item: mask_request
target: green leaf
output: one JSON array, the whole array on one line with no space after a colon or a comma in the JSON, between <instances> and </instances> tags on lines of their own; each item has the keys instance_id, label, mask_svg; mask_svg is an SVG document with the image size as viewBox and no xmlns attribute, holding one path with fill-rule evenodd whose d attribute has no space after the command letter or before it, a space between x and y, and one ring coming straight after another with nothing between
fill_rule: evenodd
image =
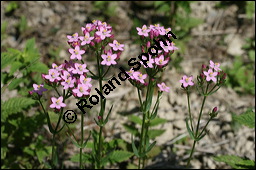
<instances>
[{"instance_id":1,"label":"green leaf","mask_svg":"<svg viewBox=\"0 0 256 170\"><path fill-rule=\"evenodd\" d=\"M131 152L120 150L115 150L117 151L112 151L114 152L110 155L110 159L115 162L120 162L118 163L128 160L132 155L133 157L133 153Z\"/></svg>"},{"instance_id":2,"label":"green leaf","mask_svg":"<svg viewBox=\"0 0 256 170\"><path fill-rule=\"evenodd\" d=\"M19 78L15 79L16 78L12 79L10 84L8 85L8 89L11 90L12 90L18 87L20 83L24 81L24 78Z\"/></svg>"},{"instance_id":3,"label":"green leaf","mask_svg":"<svg viewBox=\"0 0 256 170\"><path fill-rule=\"evenodd\" d=\"M157 126L157 125L166 123L168 121L166 119L158 118L154 118L156 119L151 120L150 124L151 128L153 126Z\"/></svg>"},{"instance_id":4,"label":"green leaf","mask_svg":"<svg viewBox=\"0 0 256 170\"><path fill-rule=\"evenodd\" d=\"M128 117L128 119L136 124L142 125L142 121L138 116L132 115Z\"/></svg>"},{"instance_id":5,"label":"green leaf","mask_svg":"<svg viewBox=\"0 0 256 170\"><path fill-rule=\"evenodd\" d=\"M147 152L151 151L151 149L155 146L156 142L155 140L151 145L150 143L150 146L146 149L146 153L149 153Z\"/></svg>"},{"instance_id":6,"label":"green leaf","mask_svg":"<svg viewBox=\"0 0 256 170\"><path fill-rule=\"evenodd\" d=\"M36 60L39 56L39 52L37 48L35 46L35 38L30 38L32 39L27 40L26 45L23 52L23 57L25 61L26 62L30 62Z\"/></svg>"},{"instance_id":7,"label":"green leaf","mask_svg":"<svg viewBox=\"0 0 256 170\"><path fill-rule=\"evenodd\" d=\"M78 145L78 142L73 140L74 139L70 138L72 142L76 147L81 148L82 148L79 143Z\"/></svg>"},{"instance_id":8,"label":"green leaf","mask_svg":"<svg viewBox=\"0 0 256 170\"><path fill-rule=\"evenodd\" d=\"M154 1L154 6L157 7L158 7L164 4L165 3L167 2L165 1Z\"/></svg>"},{"instance_id":9,"label":"green leaf","mask_svg":"<svg viewBox=\"0 0 256 170\"><path fill-rule=\"evenodd\" d=\"M1 105L2 114L8 114L20 112L22 109L26 109L27 108L31 105L35 103L35 100L29 98L23 97L14 97L16 98L12 98L7 101L6 101L2 104Z\"/></svg>"},{"instance_id":10,"label":"green leaf","mask_svg":"<svg viewBox=\"0 0 256 170\"><path fill-rule=\"evenodd\" d=\"M80 162L80 154L79 153L74 155L73 155L70 160L73 162ZM83 153L82 156L82 162L85 162L87 158Z\"/></svg>"},{"instance_id":11,"label":"green leaf","mask_svg":"<svg viewBox=\"0 0 256 170\"><path fill-rule=\"evenodd\" d=\"M124 124L123 123L124 128L129 132L136 136L138 134L139 134L138 130L133 126L132 125Z\"/></svg>"},{"instance_id":12,"label":"green leaf","mask_svg":"<svg viewBox=\"0 0 256 170\"><path fill-rule=\"evenodd\" d=\"M163 129L152 129L148 131L149 138L152 139L156 138L156 137L161 135L166 131Z\"/></svg>"},{"instance_id":13,"label":"green leaf","mask_svg":"<svg viewBox=\"0 0 256 170\"><path fill-rule=\"evenodd\" d=\"M37 62L28 67L28 71L33 72L47 73L49 69L44 63Z\"/></svg>"},{"instance_id":14,"label":"green leaf","mask_svg":"<svg viewBox=\"0 0 256 170\"><path fill-rule=\"evenodd\" d=\"M231 155L220 155L222 156L213 157L214 160L220 162L224 162L231 166L232 168L239 169L255 169L255 161L250 160L241 158L237 156Z\"/></svg>"},{"instance_id":15,"label":"green leaf","mask_svg":"<svg viewBox=\"0 0 256 170\"><path fill-rule=\"evenodd\" d=\"M188 123L188 119L186 119L186 124L187 130L190 136L194 141L195 139L194 134L190 128L189 124Z\"/></svg>"},{"instance_id":16,"label":"green leaf","mask_svg":"<svg viewBox=\"0 0 256 170\"><path fill-rule=\"evenodd\" d=\"M108 119L113 107L113 105L112 105L108 113L106 118L103 123L104 126L108 121Z\"/></svg>"},{"instance_id":17,"label":"green leaf","mask_svg":"<svg viewBox=\"0 0 256 170\"><path fill-rule=\"evenodd\" d=\"M234 120L235 120L241 124L242 124L249 127L250 128L254 128L255 126L255 112L252 111L254 110L248 109L245 113L238 116L234 116Z\"/></svg>"},{"instance_id":18,"label":"green leaf","mask_svg":"<svg viewBox=\"0 0 256 170\"><path fill-rule=\"evenodd\" d=\"M18 61L14 61L11 65L10 74L13 75L23 64L22 63Z\"/></svg>"},{"instance_id":19,"label":"green leaf","mask_svg":"<svg viewBox=\"0 0 256 170\"><path fill-rule=\"evenodd\" d=\"M43 149L38 149L40 150L36 149L36 154L38 159L40 163L43 163L44 158L50 155L51 151L51 148L52 147L48 146L46 148L42 150Z\"/></svg>"},{"instance_id":20,"label":"green leaf","mask_svg":"<svg viewBox=\"0 0 256 170\"><path fill-rule=\"evenodd\" d=\"M132 136L132 145L133 153L138 157L140 157L138 151L137 146L136 148L133 138L133 134Z\"/></svg>"},{"instance_id":21,"label":"green leaf","mask_svg":"<svg viewBox=\"0 0 256 170\"><path fill-rule=\"evenodd\" d=\"M13 55L9 52L2 52L1 55L1 71L3 69L10 64L13 63L17 56L18 55Z\"/></svg>"}]
</instances>

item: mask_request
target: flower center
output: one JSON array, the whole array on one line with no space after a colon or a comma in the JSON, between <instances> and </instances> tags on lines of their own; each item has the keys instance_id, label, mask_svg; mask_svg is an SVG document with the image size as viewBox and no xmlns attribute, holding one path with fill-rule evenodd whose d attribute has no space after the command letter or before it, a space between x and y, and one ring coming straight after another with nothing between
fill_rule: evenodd
<instances>
[{"instance_id":1,"label":"flower center","mask_svg":"<svg viewBox=\"0 0 256 170\"><path fill-rule=\"evenodd\" d=\"M56 102L57 105L61 104L60 103L59 98Z\"/></svg>"},{"instance_id":2,"label":"flower center","mask_svg":"<svg viewBox=\"0 0 256 170\"><path fill-rule=\"evenodd\" d=\"M80 87L79 90L80 92L84 92L82 87Z\"/></svg>"},{"instance_id":3,"label":"flower center","mask_svg":"<svg viewBox=\"0 0 256 170\"><path fill-rule=\"evenodd\" d=\"M108 56L107 59L107 61L111 61L111 56Z\"/></svg>"},{"instance_id":4,"label":"flower center","mask_svg":"<svg viewBox=\"0 0 256 170\"><path fill-rule=\"evenodd\" d=\"M81 70L82 72L82 68L83 69L81 65L79 67L80 72Z\"/></svg>"},{"instance_id":5,"label":"flower center","mask_svg":"<svg viewBox=\"0 0 256 170\"><path fill-rule=\"evenodd\" d=\"M189 78L187 78L185 80L187 84L189 82Z\"/></svg>"}]
</instances>

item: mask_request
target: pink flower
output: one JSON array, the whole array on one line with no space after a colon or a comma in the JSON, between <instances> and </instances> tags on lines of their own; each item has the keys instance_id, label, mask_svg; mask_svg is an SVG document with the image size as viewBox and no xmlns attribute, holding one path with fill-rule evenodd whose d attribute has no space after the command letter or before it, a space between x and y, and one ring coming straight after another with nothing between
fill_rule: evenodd
<instances>
[{"instance_id":1,"label":"pink flower","mask_svg":"<svg viewBox=\"0 0 256 170\"><path fill-rule=\"evenodd\" d=\"M89 95L90 93L90 89L87 85L83 84L78 84L77 88L76 88L72 90L78 97L82 97L84 95Z\"/></svg>"},{"instance_id":2,"label":"pink flower","mask_svg":"<svg viewBox=\"0 0 256 170\"><path fill-rule=\"evenodd\" d=\"M144 26L142 28L136 27L137 31L138 31L138 35L144 36L147 37L150 35L148 33L150 32L150 28L149 30L146 25L142 25Z\"/></svg>"},{"instance_id":3,"label":"pink flower","mask_svg":"<svg viewBox=\"0 0 256 170\"><path fill-rule=\"evenodd\" d=\"M210 61L210 65L208 65L216 71L217 71L221 70L220 71L222 70L218 67L220 67L220 63L214 63L211 59Z\"/></svg>"},{"instance_id":4,"label":"pink flower","mask_svg":"<svg viewBox=\"0 0 256 170\"><path fill-rule=\"evenodd\" d=\"M183 87L192 86L194 85L194 82L191 80L193 80L193 76L187 77L185 74L180 81L181 84L182 82L183 86Z\"/></svg>"},{"instance_id":5,"label":"pink flower","mask_svg":"<svg viewBox=\"0 0 256 170\"><path fill-rule=\"evenodd\" d=\"M133 75L134 79L139 81L139 82L143 84L146 82L144 80L147 78L147 74L142 75L142 73L138 72L134 72Z\"/></svg>"},{"instance_id":6,"label":"pink flower","mask_svg":"<svg viewBox=\"0 0 256 170\"><path fill-rule=\"evenodd\" d=\"M81 43L82 46L88 44L90 44L91 40L95 39L93 38L95 37L90 37L90 33L88 31L87 33L86 31L85 36L81 36L79 37L82 42Z\"/></svg>"},{"instance_id":7,"label":"pink flower","mask_svg":"<svg viewBox=\"0 0 256 170\"><path fill-rule=\"evenodd\" d=\"M103 40L107 37L110 37L112 35L110 33L112 32L106 29L108 28L106 28L102 26L101 26L98 32L97 30L96 33L99 37L100 35L101 40Z\"/></svg>"},{"instance_id":8,"label":"pink flower","mask_svg":"<svg viewBox=\"0 0 256 170\"><path fill-rule=\"evenodd\" d=\"M118 40L114 40L113 43L109 43L109 46L113 48L114 51L119 51L117 50L123 51L124 49L123 50L124 44L121 44L116 41Z\"/></svg>"},{"instance_id":9,"label":"pink flower","mask_svg":"<svg viewBox=\"0 0 256 170\"><path fill-rule=\"evenodd\" d=\"M147 63L147 66L145 65L144 64L141 60L140 62L145 68L149 68L147 67L152 68L154 67L153 64L155 63L154 60L154 58L153 60L150 54L149 56L149 60L145 63ZM142 56L142 59L145 60L148 58L146 56Z\"/></svg>"},{"instance_id":10,"label":"pink flower","mask_svg":"<svg viewBox=\"0 0 256 170\"><path fill-rule=\"evenodd\" d=\"M155 63L160 66L164 66L164 65L168 64L169 60L168 59L166 60L164 59L164 55L161 55L157 58L155 58Z\"/></svg>"},{"instance_id":11,"label":"pink flower","mask_svg":"<svg viewBox=\"0 0 256 170\"><path fill-rule=\"evenodd\" d=\"M66 80L71 77L71 75L68 71L64 70L62 72L63 76L62 74L61 77L63 80Z\"/></svg>"},{"instance_id":12,"label":"pink flower","mask_svg":"<svg viewBox=\"0 0 256 170\"><path fill-rule=\"evenodd\" d=\"M133 76L134 71L132 67L128 72L126 72L130 77L128 78L135 79Z\"/></svg>"},{"instance_id":13,"label":"pink flower","mask_svg":"<svg viewBox=\"0 0 256 170\"><path fill-rule=\"evenodd\" d=\"M51 103L50 108L54 108L59 109L62 107L66 107L66 105L67 104L63 103L63 98L61 95L58 99L54 97L51 98L52 104Z\"/></svg>"},{"instance_id":14,"label":"pink flower","mask_svg":"<svg viewBox=\"0 0 256 170\"><path fill-rule=\"evenodd\" d=\"M169 51L173 50L173 46L170 46L172 45L168 42L170 41L166 41L167 45L166 47L162 41L160 41L160 45L163 49L165 52L169 52Z\"/></svg>"},{"instance_id":15,"label":"pink flower","mask_svg":"<svg viewBox=\"0 0 256 170\"><path fill-rule=\"evenodd\" d=\"M58 71L54 69L49 69L48 73L50 74L46 75L45 74L45 79L48 79L50 82L59 81L62 79L58 76L60 75Z\"/></svg>"},{"instance_id":16,"label":"pink flower","mask_svg":"<svg viewBox=\"0 0 256 170\"><path fill-rule=\"evenodd\" d=\"M75 74L80 74L80 75L84 73L88 72L90 71L86 69L86 66L88 65L84 64L75 63L75 69L72 70L72 73Z\"/></svg>"},{"instance_id":17,"label":"pink flower","mask_svg":"<svg viewBox=\"0 0 256 170\"><path fill-rule=\"evenodd\" d=\"M68 40L69 38L68 42L73 42L78 41L78 33L74 33L72 36L68 35L67 36Z\"/></svg>"},{"instance_id":18,"label":"pink flower","mask_svg":"<svg viewBox=\"0 0 256 170\"><path fill-rule=\"evenodd\" d=\"M91 23L87 23L85 28L83 27L81 28L83 33L86 31L86 32L90 32L95 29L95 25Z\"/></svg>"},{"instance_id":19,"label":"pink flower","mask_svg":"<svg viewBox=\"0 0 256 170\"><path fill-rule=\"evenodd\" d=\"M42 95L43 92L48 90L46 88L45 89L43 84L41 84L41 85L33 84L34 91L33 89L32 92L34 92L40 95Z\"/></svg>"},{"instance_id":20,"label":"pink flower","mask_svg":"<svg viewBox=\"0 0 256 170\"><path fill-rule=\"evenodd\" d=\"M208 72L204 71L204 75L206 76L206 81L211 81L211 80L216 83L217 80L216 77L218 73L219 72L213 72L213 70L211 69L209 69Z\"/></svg>"},{"instance_id":21,"label":"pink flower","mask_svg":"<svg viewBox=\"0 0 256 170\"><path fill-rule=\"evenodd\" d=\"M117 58L117 54L113 54L110 52L108 52L106 56L106 54L102 54L101 56L103 59L104 60L100 63L103 65L105 65L109 66L113 64L113 65L117 64L115 60Z\"/></svg>"},{"instance_id":22,"label":"pink flower","mask_svg":"<svg viewBox=\"0 0 256 170\"><path fill-rule=\"evenodd\" d=\"M80 47L78 46L76 46L75 49L71 49L73 48L69 49L69 52L73 55L71 55L70 59L75 59L76 57L79 61L80 59L81 61L82 57L81 55L85 53L85 50L80 50Z\"/></svg>"},{"instance_id":23,"label":"pink flower","mask_svg":"<svg viewBox=\"0 0 256 170\"><path fill-rule=\"evenodd\" d=\"M58 66L54 63L52 63L52 68L58 71L58 72L62 70L62 65Z\"/></svg>"},{"instance_id":24,"label":"pink flower","mask_svg":"<svg viewBox=\"0 0 256 170\"><path fill-rule=\"evenodd\" d=\"M89 87L92 87L92 84L89 82L91 82L91 78L87 78L83 75L80 75L80 80L79 78L80 82L81 83Z\"/></svg>"},{"instance_id":25,"label":"pink flower","mask_svg":"<svg viewBox=\"0 0 256 170\"><path fill-rule=\"evenodd\" d=\"M73 88L74 86L74 84L76 80L74 77L72 80L72 77L68 77L70 78L64 80L64 81L61 82L61 84L64 88L63 89Z\"/></svg>"},{"instance_id":26,"label":"pink flower","mask_svg":"<svg viewBox=\"0 0 256 170\"><path fill-rule=\"evenodd\" d=\"M157 84L157 86L158 86L160 91L161 91L169 92L170 87L166 86L164 82L160 83L162 84Z\"/></svg>"}]
</instances>

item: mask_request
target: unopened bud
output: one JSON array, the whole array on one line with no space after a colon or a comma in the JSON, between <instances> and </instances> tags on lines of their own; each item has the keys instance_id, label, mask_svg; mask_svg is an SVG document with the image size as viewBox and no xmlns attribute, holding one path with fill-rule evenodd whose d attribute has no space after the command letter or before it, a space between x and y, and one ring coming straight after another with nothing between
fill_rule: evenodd
<instances>
[{"instance_id":1,"label":"unopened bud","mask_svg":"<svg viewBox=\"0 0 256 170\"><path fill-rule=\"evenodd\" d=\"M219 110L218 109L217 107L214 107L212 112L215 113Z\"/></svg>"},{"instance_id":2,"label":"unopened bud","mask_svg":"<svg viewBox=\"0 0 256 170\"><path fill-rule=\"evenodd\" d=\"M98 116L98 120L101 120L103 118L100 116Z\"/></svg>"},{"instance_id":3,"label":"unopened bud","mask_svg":"<svg viewBox=\"0 0 256 170\"><path fill-rule=\"evenodd\" d=\"M202 69L206 69L206 65L202 64Z\"/></svg>"}]
</instances>

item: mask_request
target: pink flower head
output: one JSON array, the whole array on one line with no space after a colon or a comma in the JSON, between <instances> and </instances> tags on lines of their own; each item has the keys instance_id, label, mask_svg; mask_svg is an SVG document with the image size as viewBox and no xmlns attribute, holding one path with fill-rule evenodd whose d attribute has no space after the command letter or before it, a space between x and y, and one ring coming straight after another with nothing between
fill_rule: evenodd
<instances>
[{"instance_id":1,"label":"pink flower head","mask_svg":"<svg viewBox=\"0 0 256 170\"><path fill-rule=\"evenodd\" d=\"M219 72L213 72L213 70L211 69L209 69L208 72L204 71L204 75L206 76L206 81L211 81L211 80L216 83L217 80L216 77L218 73Z\"/></svg>"},{"instance_id":2,"label":"pink flower head","mask_svg":"<svg viewBox=\"0 0 256 170\"><path fill-rule=\"evenodd\" d=\"M43 92L48 90L46 88L45 89L43 84L41 84L41 85L33 84L34 91L33 89L32 92L34 92L40 95L42 95Z\"/></svg>"},{"instance_id":3,"label":"pink flower head","mask_svg":"<svg viewBox=\"0 0 256 170\"><path fill-rule=\"evenodd\" d=\"M69 49L69 52L73 55L71 55L70 59L75 59L76 57L79 61L80 59L81 61L82 57L81 55L85 53L85 50L80 50L80 47L78 46L76 46L75 49L71 49L73 48Z\"/></svg>"},{"instance_id":4,"label":"pink flower head","mask_svg":"<svg viewBox=\"0 0 256 170\"><path fill-rule=\"evenodd\" d=\"M99 36L100 36L101 40L103 40L107 37L110 37L112 35L110 33L112 32L109 30L106 29L108 28L101 26L99 30L99 31L94 32Z\"/></svg>"},{"instance_id":5,"label":"pink flower head","mask_svg":"<svg viewBox=\"0 0 256 170\"><path fill-rule=\"evenodd\" d=\"M113 48L114 51L119 51L117 50L123 51L124 49L123 50L124 44L120 44L117 40L114 40L113 43L109 43L109 46Z\"/></svg>"},{"instance_id":6,"label":"pink flower head","mask_svg":"<svg viewBox=\"0 0 256 170\"><path fill-rule=\"evenodd\" d=\"M169 92L170 87L166 86L164 82L160 83L162 84L157 84L157 86L158 86L160 91L161 91Z\"/></svg>"},{"instance_id":7,"label":"pink flower head","mask_svg":"<svg viewBox=\"0 0 256 170\"><path fill-rule=\"evenodd\" d=\"M88 65L84 64L75 63L75 67L72 71L73 74L80 74L80 75L84 73L88 72L90 71L86 69L86 66Z\"/></svg>"},{"instance_id":8,"label":"pink flower head","mask_svg":"<svg viewBox=\"0 0 256 170\"><path fill-rule=\"evenodd\" d=\"M63 103L63 98L61 95L58 99L54 97L51 98L52 104L51 103L50 108L53 108L60 109L62 106L63 108L67 106L65 105L67 104Z\"/></svg>"},{"instance_id":9,"label":"pink flower head","mask_svg":"<svg viewBox=\"0 0 256 170\"><path fill-rule=\"evenodd\" d=\"M61 82L61 84L64 88L63 89L73 88L74 86L74 84L76 80L75 78L70 77L67 79L63 79L65 80Z\"/></svg>"},{"instance_id":10,"label":"pink flower head","mask_svg":"<svg viewBox=\"0 0 256 170\"><path fill-rule=\"evenodd\" d=\"M134 71L132 67L128 72L126 72L130 77L128 78L135 79L133 76Z\"/></svg>"},{"instance_id":11,"label":"pink flower head","mask_svg":"<svg viewBox=\"0 0 256 170\"><path fill-rule=\"evenodd\" d=\"M160 41L160 45L166 53L167 52L168 52L174 49L173 48L168 40L167 42L166 40L167 45L166 47L162 41Z\"/></svg>"},{"instance_id":12,"label":"pink flower head","mask_svg":"<svg viewBox=\"0 0 256 170\"><path fill-rule=\"evenodd\" d=\"M147 37L150 35L148 33L150 32L150 28L149 30L146 25L142 25L144 26L142 28L136 27L137 31L138 31L138 35L144 36Z\"/></svg>"},{"instance_id":13,"label":"pink flower head","mask_svg":"<svg viewBox=\"0 0 256 170\"><path fill-rule=\"evenodd\" d=\"M108 52L106 56L106 54L102 54L101 56L103 59L104 60L100 63L103 65L107 65L108 66L117 64L118 63L114 60L117 58L117 54L113 54L110 52Z\"/></svg>"},{"instance_id":14,"label":"pink flower head","mask_svg":"<svg viewBox=\"0 0 256 170\"><path fill-rule=\"evenodd\" d=\"M90 90L89 86L88 86L84 84L78 84L77 88L76 88L72 90L78 97L82 97L84 95L89 95L90 94Z\"/></svg>"},{"instance_id":15,"label":"pink flower head","mask_svg":"<svg viewBox=\"0 0 256 170\"><path fill-rule=\"evenodd\" d=\"M79 79L81 84L83 84L89 87L92 87L92 84L89 82L91 82L91 78L87 78L83 75L80 75L80 79Z\"/></svg>"},{"instance_id":16,"label":"pink flower head","mask_svg":"<svg viewBox=\"0 0 256 170\"><path fill-rule=\"evenodd\" d=\"M78 41L78 37L79 39L78 34L79 33L75 33L71 36L72 35L67 35L68 40L69 38L68 42L73 42Z\"/></svg>"},{"instance_id":17,"label":"pink flower head","mask_svg":"<svg viewBox=\"0 0 256 170\"><path fill-rule=\"evenodd\" d=\"M147 63L147 66L145 65L144 64L141 60L140 62L144 67L145 68L149 68L147 67L151 68L155 67L152 65L155 63L154 60L154 58L153 60L150 54L149 56L149 60L145 63ZM146 56L142 56L142 59L145 60L148 58Z\"/></svg>"},{"instance_id":18,"label":"pink flower head","mask_svg":"<svg viewBox=\"0 0 256 170\"><path fill-rule=\"evenodd\" d=\"M62 65L58 66L54 63L52 63L52 68L58 71L59 73L61 71L63 66Z\"/></svg>"},{"instance_id":19,"label":"pink flower head","mask_svg":"<svg viewBox=\"0 0 256 170\"><path fill-rule=\"evenodd\" d=\"M84 27L81 28L83 33L88 32L90 32L94 30L95 29L95 25L91 23L87 23L84 29Z\"/></svg>"},{"instance_id":20,"label":"pink flower head","mask_svg":"<svg viewBox=\"0 0 256 170\"><path fill-rule=\"evenodd\" d=\"M147 74L145 74L143 75L142 73L138 72L134 72L133 75L134 79L138 81L143 84L146 82L144 81L147 77Z\"/></svg>"},{"instance_id":21,"label":"pink flower head","mask_svg":"<svg viewBox=\"0 0 256 170\"><path fill-rule=\"evenodd\" d=\"M72 76L68 71L64 70L62 72L63 76L62 74L61 77L63 80L66 80Z\"/></svg>"},{"instance_id":22,"label":"pink flower head","mask_svg":"<svg viewBox=\"0 0 256 170\"><path fill-rule=\"evenodd\" d=\"M87 44L91 44L90 43L94 38L95 37L90 37L90 33L88 32L86 32L84 36L80 36L79 38L82 42L81 43L82 46Z\"/></svg>"},{"instance_id":23,"label":"pink flower head","mask_svg":"<svg viewBox=\"0 0 256 170\"><path fill-rule=\"evenodd\" d=\"M164 55L160 55L157 59L156 57L155 60L156 65L163 66L167 64L168 64L169 60L168 59L166 60L164 59Z\"/></svg>"},{"instance_id":24,"label":"pink flower head","mask_svg":"<svg viewBox=\"0 0 256 170\"><path fill-rule=\"evenodd\" d=\"M187 77L185 74L180 81L179 79L180 83L182 83L183 87L192 86L194 85L194 82L191 80L193 80L193 76Z\"/></svg>"},{"instance_id":25,"label":"pink flower head","mask_svg":"<svg viewBox=\"0 0 256 170\"><path fill-rule=\"evenodd\" d=\"M50 74L46 75L45 74L45 79L48 79L50 82L59 81L62 79L58 76L60 75L58 71L54 69L49 69L48 73Z\"/></svg>"},{"instance_id":26,"label":"pink flower head","mask_svg":"<svg viewBox=\"0 0 256 170\"><path fill-rule=\"evenodd\" d=\"M222 70L218 67L220 67L220 63L214 63L211 59L210 61L210 65L209 66L216 71L220 71Z\"/></svg>"}]
</instances>

